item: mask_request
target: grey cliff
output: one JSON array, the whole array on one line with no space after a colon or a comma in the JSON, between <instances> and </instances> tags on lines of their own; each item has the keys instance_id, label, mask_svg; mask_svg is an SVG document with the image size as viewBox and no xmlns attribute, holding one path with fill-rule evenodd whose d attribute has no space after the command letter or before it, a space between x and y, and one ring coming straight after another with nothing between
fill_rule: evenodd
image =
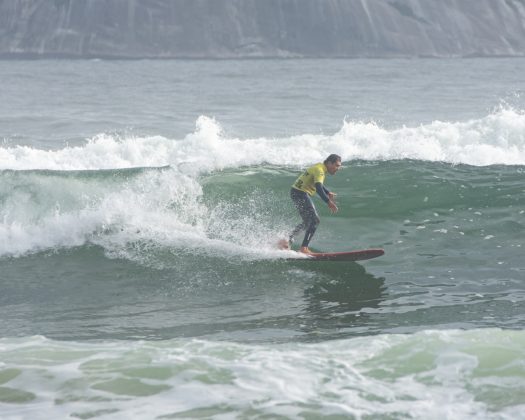
<instances>
[{"instance_id":1,"label":"grey cliff","mask_svg":"<svg viewBox=\"0 0 525 420\"><path fill-rule=\"evenodd\" d=\"M439 57L462 56L525 56L525 0L0 0L0 57L80 57L135 58L223 58L268 57L413 57L422 56Z\"/></svg>"}]
</instances>

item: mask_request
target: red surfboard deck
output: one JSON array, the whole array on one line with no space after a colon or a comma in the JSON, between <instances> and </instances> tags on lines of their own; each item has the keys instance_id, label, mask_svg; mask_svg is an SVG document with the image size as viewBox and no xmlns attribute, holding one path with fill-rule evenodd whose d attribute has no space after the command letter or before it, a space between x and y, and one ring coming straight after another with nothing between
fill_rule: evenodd
<instances>
[{"instance_id":1,"label":"red surfboard deck","mask_svg":"<svg viewBox=\"0 0 525 420\"><path fill-rule=\"evenodd\" d=\"M323 261L356 261L365 260L378 257L384 255L384 249L367 249L365 250L361 250L345 252L325 252L321 253L317 252L315 253L307 254L308 260Z\"/></svg>"}]
</instances>

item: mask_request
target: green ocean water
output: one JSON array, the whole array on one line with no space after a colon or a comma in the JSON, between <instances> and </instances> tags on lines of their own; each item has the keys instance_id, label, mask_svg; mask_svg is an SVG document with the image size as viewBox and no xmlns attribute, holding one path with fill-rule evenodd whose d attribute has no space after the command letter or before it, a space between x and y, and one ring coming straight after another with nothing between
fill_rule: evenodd
<instances>
[{"instance_id":1,"label":"green ocean water","mask_svg":"<svg viewBox=\"0 0 525 420\"><path fill-rule=\"evenodd\" d=\"M409 161L368 162L348 162L327 184L338 193L339 214L331 215L321 201L317 202L322 221L312 247L329 251L383 247L387 255L371 262L347 264L287 260L289 253L274 251L276 240L286 234L299 220L287 195L297 171L286 167L259 166L213 172L198 177L196 183L202 186L200 195L192 200L185 194L167 197L162 184L176 184L178 174L170 168L93 172L60 173L47 171L3 172L4 183L17 197L3 196L4 205L21 221L22 195L40 205L22 216L34 228L34 235L43 235L41 249L2 258L4 293L2 318L19 322L7 322L7 335L20 336L40 334L58 339L111 337L168 339L178 335L196 337L211 335L223 339L233 333L252 341L322 340L363 334L393 332L414 332L426 327L453 328L506 327L519 328L523 321L522 267L525 195L522 167L509 166L478 167ZM107 202L117 203L122 191L137 206L127 209L135 215L127 218L122 207L106 207ZM167 235L162 226L176 228L174 237ZM59 228L67 223L72 229L67 236ZM49 240L58 240L58 246L45 247ZM247 331L258 331L251 339ZM27 238L32 246L37 238ZM200 311L190 310L202 304ZM125 316L115 316L121 309Z\"/></svg>"},{"instance_id":2,"label":"green ocean water","mask_svg":"<svg viewBox=\"0 0 525 420\"><path fill-rule=\"evenodd\" d=\"M0 418L353 418L520 419L525 405L523 372L525 183L525 120L521 74L523 60L318 60L203 62L1 62L0 146ZM313 262L275 246L300 221L288 196L291 184L306 166L323 160L331 152L343 156L343 168L325 181L337 195L339 212L333 216L321 200L314 199L322 220L311 247L325 252L383 247L385 256L357 263Z\"/></svg>"}]
</instances>

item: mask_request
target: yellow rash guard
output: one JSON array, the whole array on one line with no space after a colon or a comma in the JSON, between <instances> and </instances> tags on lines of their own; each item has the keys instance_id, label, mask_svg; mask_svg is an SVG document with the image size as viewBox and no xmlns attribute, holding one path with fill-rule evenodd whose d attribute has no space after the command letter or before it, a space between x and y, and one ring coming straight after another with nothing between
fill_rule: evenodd
<instances>
[{"instance_id":1,"label":"yellow rash guard","mask_svg":"<svg viewBox=\"0 0 525 420\"><path fill-rule=\"evenodd\" d=\"M319 183L323 184L327 170L327 169L324 163L319 163L310 167L303 173L302 173L294 183L292 187L296 189L307 193L312 197L316 192L316 188L315 184Z\"/></svg>"}]
</instances>

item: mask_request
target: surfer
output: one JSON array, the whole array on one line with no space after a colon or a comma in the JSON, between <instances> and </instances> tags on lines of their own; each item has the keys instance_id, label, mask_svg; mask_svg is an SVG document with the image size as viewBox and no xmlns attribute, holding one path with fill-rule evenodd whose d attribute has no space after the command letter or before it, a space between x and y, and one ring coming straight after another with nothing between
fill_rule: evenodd
<instances>
[{"instance_id":1,"label":"surfer","mask_svg":"<svg viewBox=\"0 0 525 420\"><path fill-rule=\"evenodd\" d=\"M306 253L310 253L308 246L320 222L320 218L310 197L317 193L328 206L333 214L339 211L334 199L336 194L328 190L324 185L324 181L326 173L333 175L338 171L341 166L341 157L335 154L331 154L322 163L318 163L310 167L303 173L298 178L292 186L290 193L291 198L302 219L301 223L297 225L290 235L288 241L284 239L279 242L280 249L289 249L291 243L293 243L295 235L304 229L305 235L299 252Z\"/></svg>"}]
</instances>

